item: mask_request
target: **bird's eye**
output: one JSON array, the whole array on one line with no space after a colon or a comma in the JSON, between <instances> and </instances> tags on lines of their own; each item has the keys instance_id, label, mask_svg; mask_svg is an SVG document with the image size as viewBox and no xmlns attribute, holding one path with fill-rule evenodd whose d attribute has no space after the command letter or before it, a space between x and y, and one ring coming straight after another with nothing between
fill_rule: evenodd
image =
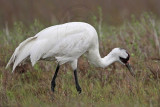
<instances>
[{"instance_id":1,"label":"bird's eye","mask_svg":"<svg viewBox=\"0 0 160 107\"><path fill-rule=\"evenodd\" d=\"M120 61L124 63L125 64L128 62L129 58L129 56L126 58L119 57Z\"/></svg>"},{"instance_id":2,"label":"bird's eye","mask_svg":"<svg viewBox=\"0 0 160 107\"><path fill-rule=\"evenodd\" d=\"M130 57L129 53L125 52L128 54L128 57L126 58L119 57L120 61L126 64L128 61Z\"/></svg>"}]
</instances>

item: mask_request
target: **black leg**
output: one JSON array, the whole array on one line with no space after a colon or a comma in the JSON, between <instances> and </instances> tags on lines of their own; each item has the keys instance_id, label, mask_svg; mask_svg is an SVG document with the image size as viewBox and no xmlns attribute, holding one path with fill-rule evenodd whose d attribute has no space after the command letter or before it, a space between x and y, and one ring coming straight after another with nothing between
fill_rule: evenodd
<instances>
[{"instance_id":1,"label":"black leg","mask_svg":"<svg viewBox=\"0 0 160 107\"><path fill-rule=\"evenodd\" d=\"M79 86L77 74L77 70L74 70L74 74L75 80L76 88L80 95L81 91L81 87Z\"/></svg>"},{"instance_id":2,"label":"black leg","mask_svg":"<svg viewBox=\"0 0 160 107\"><path fill-rule=\"evenodd\" d=\"M54 89L56 85L55 80L57 76L58 70L59 72L60 65L58 64L54 75L51 82L51 89L54 93Z\"/></svg>"}]
</instances>

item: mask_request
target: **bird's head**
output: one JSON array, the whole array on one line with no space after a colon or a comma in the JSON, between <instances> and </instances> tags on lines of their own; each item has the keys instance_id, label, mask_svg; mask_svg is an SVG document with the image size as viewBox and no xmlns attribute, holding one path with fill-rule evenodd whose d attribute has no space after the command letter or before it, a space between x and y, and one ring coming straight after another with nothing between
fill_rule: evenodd
<instances>
[{"instance_id":1,"label":"bird's head","mask_svg":"<svg viewBox=\"0 0 160 107\"><path fill-rule=\"evenodd\" d=\"M115 60L126 66L130 72L132 76L135 76L135 73L129 63L130 56L128 52L124 49L120 48L115 48L111 51L112 55L117 59Z\"/></svg>"}]
</instances>

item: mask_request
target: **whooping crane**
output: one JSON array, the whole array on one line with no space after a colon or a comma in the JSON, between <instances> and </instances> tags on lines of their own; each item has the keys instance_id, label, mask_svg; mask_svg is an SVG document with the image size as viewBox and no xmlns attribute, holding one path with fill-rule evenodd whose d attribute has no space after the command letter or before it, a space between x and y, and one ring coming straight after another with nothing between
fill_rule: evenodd
<instances>
[{"instance_id":1,"label":"whooping crane","mask_svg":"<svg viewBox=\"0 0 160 107\"><path fill-rule=\"evenodd\" d=\"M12 73L18 65L22 63L28 59L31 61L33 67L38 60L46 60L50 61L53 60L57 60L58 64L54 75L51 82L51 89L53 92L56 85L55 82L60 65L64 64L65 63L70 62L72 68L74 72L75 82L77 91L81 94L81 88L78 82L77 73L77 61L80 56L85 53L86 54L89 61L91 63L97 67L100 67L105 68L109 65L117 61L121 63L127 67L132 75L134 75L134 73L130 66L128 62L130 57L126 50L124 49L118 48L114 48L108 55L103 58L101 58L99 51L99 45L97 33L95 29L89 24L82 22L69 22L71 23L67 23L59 25L52 26L45 29L41 31L34 36L27 39L21 43L19 45L15 50L6 67L7 68L13 62L13 66Z\"/></svg>"}]
</instances>

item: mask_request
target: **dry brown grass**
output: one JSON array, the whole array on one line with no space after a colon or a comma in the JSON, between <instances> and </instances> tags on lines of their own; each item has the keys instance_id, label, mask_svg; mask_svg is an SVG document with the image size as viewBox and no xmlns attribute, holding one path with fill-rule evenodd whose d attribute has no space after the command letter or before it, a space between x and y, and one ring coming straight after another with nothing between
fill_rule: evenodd
<instances>
[{"instance_id":1,"label":"dry brown grass","mask_svg":"<svg viewBox=\"0 0 160 107\"><path fill-rule=\"evenodd\" d=\"M112 65L105 69L96 68L89 64L84 56L79 59L78 66L79 69L78 74L79 80L82 90L82 94L79 95L76 90L74 82L73 73L71 69L69 64L64 65L61 67L56 81L57 85L54 93L51 92L50 87L50 83L57 63L49 62L40 62L33 67L29 63L25 66L18 68L14 74L11 73L11 68L6 70L5 66L16 46L23 40L31 35L33 35L45 27L41 24L37 22L30 27L26 29L22 24L15 24L14 28L10 30L8 36L5 30L0 31L0 96L0 106L56 106L90 106L109 106L113 107L118 106L160 106L160 84L159 80L160 76L160 67L159 54L157 50L154 38L154 33L153 28L149 22L150 17L154 19L156 23L154 30L157 32L158 38L160 41L159 33L160 35L159 25L160 27L160 22L147 14L143 14L140 20L133 19L131 22L127 22L122 25L118 27L110 26L103 23L102 26L103 35L101 36L100 51L102 56L105 56L112 48L117 47L122 47L126 49L131 55L130 61L136 74L136 78L133 78L125 67L118 63ZM92 24L97 28L96 24Z\"/></svg>"}]
</instances>

